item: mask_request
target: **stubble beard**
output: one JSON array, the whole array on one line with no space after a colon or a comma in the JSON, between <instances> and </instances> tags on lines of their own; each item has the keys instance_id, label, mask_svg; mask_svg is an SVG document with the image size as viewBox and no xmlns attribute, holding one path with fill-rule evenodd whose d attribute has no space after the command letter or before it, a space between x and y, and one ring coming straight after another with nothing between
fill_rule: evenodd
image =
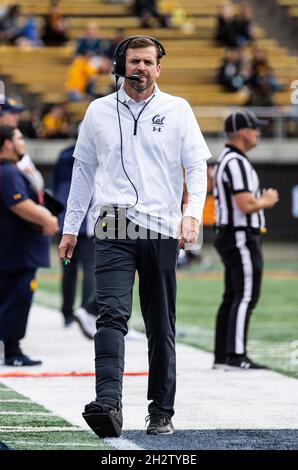
<instances>
[{"instance_id":1,"label":"stubble beard","mask_svg":"<svg viewBox=\"0 0 298 470\"><path fill-rule=\"evenodd\" d=\"M134 82L133 80L131 85L133 89L139 93L141 93L145 91L150 88L154 81L153 79L148 78L146 81L146 83L144 85L138 82Z\"/></svg>"}]
</instances>

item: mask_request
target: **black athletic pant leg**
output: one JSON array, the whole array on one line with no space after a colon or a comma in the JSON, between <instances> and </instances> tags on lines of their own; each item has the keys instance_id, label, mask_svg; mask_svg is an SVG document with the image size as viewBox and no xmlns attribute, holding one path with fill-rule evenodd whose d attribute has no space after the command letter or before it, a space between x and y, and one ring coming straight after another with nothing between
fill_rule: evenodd
<instances>
[{"instance_id":1,"label":"black athletic pant leg","mask_svg":"<svg viewBox=\"0 0 298 470\"><path fill-rule=\"evenodd\" d=\"M132 305L132 296L136 267L136 256L137 242L130 240L99 240L95 239L95 262L96 294L99 316L96 322L97 330L95 337L96 396L97 401L114 404L122 401L122 385L124 366L124 337L128 330L127 323L131 315Z\"/></svg>"},{"instance_id":2,"label":"black athletic pant leg","mask_svg":"<svg viewBox=\"0 0 298 470\"><path fill-rule=\"evenodd\" d=\"M170 239L148 240L139 240L140 246L138 260L138 269L140 281L139 288L141 308L144 320L148 342L149 375L147 400L152 400L148 408L150 414L163 412L170 416L174 415L174 403L176 387L176 358L175 351L176 283L177 239Z\"/></svg>"}]
</instances>

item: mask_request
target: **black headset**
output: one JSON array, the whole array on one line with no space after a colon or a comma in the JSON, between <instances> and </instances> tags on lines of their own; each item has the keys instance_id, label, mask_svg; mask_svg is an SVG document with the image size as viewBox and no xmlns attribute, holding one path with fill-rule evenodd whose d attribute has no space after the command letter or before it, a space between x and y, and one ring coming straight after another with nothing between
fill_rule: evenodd
<instances>
[{"instance_id":1,"label":"black headset","mask_svg":"<svg viewBox=\"0 0 298 470\"><path fill-rule=\"evenodd\" d=\"M129 47L129 45L133 40L138 39L147 39L151 41L156 45L158 53L158 59L160 59L166 55L166 51L160 42L154 38L149 36L138 35L136 36L131 36L126 38L119 43L116 47L114 52L113 63L113 74L117 77L125 77L126 73L126 62L125 58L126 56L126 52Z\"/></svg>"}]
</instances>

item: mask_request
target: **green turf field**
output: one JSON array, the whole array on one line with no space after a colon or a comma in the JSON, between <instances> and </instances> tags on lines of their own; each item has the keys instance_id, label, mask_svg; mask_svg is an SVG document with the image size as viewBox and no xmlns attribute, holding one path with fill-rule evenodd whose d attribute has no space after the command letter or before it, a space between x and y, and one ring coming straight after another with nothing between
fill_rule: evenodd
<instances>
[{"instance_id":1,"label":"green turf field","mask_svg":"<svg viewBox=\"0 0 298 470\"><path fill-rule=\"evenodd\" d=\"M298 378L298 317L297 313L298 297L298 257L295 246L293 253L283 248L273 245L267 255L261 298L252 317L249 332L248 350L251 357L267 365L273 369ZM215 259L207 270L195 265L178 272L177 321L178 340L209 351L213 350L215 316L221 297L223 289L222 265ZM56 261L50 270L41 270L39 274L39 288L36 295L36 300L42 304L59 308L60 303L59 266ZM137 279L134 291L134 314L130 324L143 332L143 326L138 299ZM208 250L213 255L212 248Z\"/></svg>"},{"instance_id":2,"label":"green turf field","mask_svg":"<svg viewBox=\"0 0 298 470\"><path fill-rule=\"evenodd\" d=\"M297 341L298 322L297 311L297 279L272 279L264 277L262 296L250 323L248 350L251 357L256 360L267 365L273 369L298 378L298 354L295 361L294 341ZM177 326L178 340L208 351L213 351L215 316L221 298L223 286L222 280L214 279L202 279L182 279L178 281ZM133 321L137 328L142 329L142 324L140 314ZM135 294L135 312L139 312L137 297Z\"/></svg>"},{"instance_id":3,"label":"green turf field","mask_svg":"<svg viewBox=\"0 0 298 470\"><path fill-rule=\"evenodd\" d=\"M295 257L284 259L280 254L278 259L273 258L266 262L266 269L263 282L262 295L251 321L248 347L250 356L277 371L298 378L298 319L297 315L298 295L298 263ZM108 445L94 435L73 426L63 419L54 415L44 408L19 394L5 387L0 382L0 440L10 447L17 449L63 450L70 449L108 449ZM177 323L178 341L209 351L213 350L215 316L223 290L222 267L216 258L208 268L195 265L178 272ZM48 270L40 270L38 277L39 286L34 301L47 306L58 308L60 304L59 265L55 256L52 268ZM136 279L133 307L134 313L131 323L134 328L144 331L138 300L138 280ZM76 302L79 306L79 294Z\"/></svg>"},{"instance_id":4,"label":"green turf field","mask_svg":"<svg viewBox=\"0 0 298 470\"><path fill-rule=\"evenodd\" d=\"M73 426L65 420L51 413L47 409L10 389L0 383L0 442L4 442L8 447L18 450L94 450L107 449L111 448L104 441L97 438L93 433L82 430L78 426Z\"/></svg>"}]
</instances>

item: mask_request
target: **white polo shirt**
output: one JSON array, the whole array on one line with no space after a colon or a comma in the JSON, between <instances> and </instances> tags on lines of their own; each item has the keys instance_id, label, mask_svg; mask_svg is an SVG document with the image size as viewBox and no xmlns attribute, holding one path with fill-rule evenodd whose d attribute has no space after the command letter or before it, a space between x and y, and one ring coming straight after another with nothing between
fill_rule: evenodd
<instances>
[{"instance_id":1,"label":"white polo shirt","mask_svg":"<svg viewBox=\"0 0 298 470\"><path fill-rule=\"evenodd\" d=\"M123 139L123 162L127 173L137 189L138 199L136 206L127 211L127 217L142 226L167 235L176 236L178 226L181 219L181 204L183 188L183 167L185 171L185 176L188 193L188 207L185 214L201 220L206 194L206 161L211 155L189 104L184 99L161 92L156 85L154 94L145 101L137 103L126 94L123 87L119 91L119 109ZM108 205L133 206L136 201L136 194L122 167L120 134L117 113L117 94L112 94L93 101L88 108L80 129L78 140L74 152L75 162L63 233L77 234L85 209L89 203L95 183L96 189L96 202L92 210L96 221L102 206Z\"/></svg>"}]
</instances>

